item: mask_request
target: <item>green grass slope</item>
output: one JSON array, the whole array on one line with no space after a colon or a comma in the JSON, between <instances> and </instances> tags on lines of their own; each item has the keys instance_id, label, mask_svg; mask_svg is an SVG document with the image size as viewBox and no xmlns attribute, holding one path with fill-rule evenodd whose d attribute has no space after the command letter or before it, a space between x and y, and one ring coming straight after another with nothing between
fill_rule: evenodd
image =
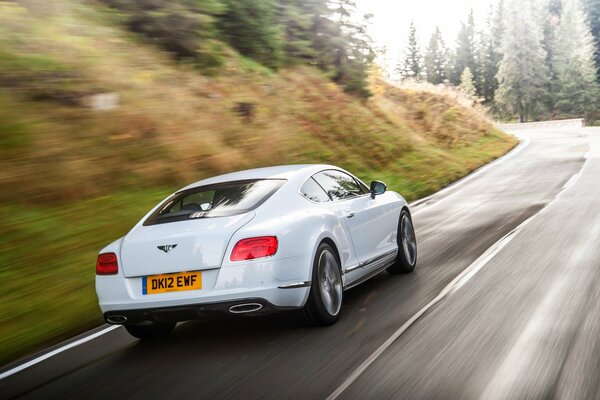
<instances>
[{"instance_id":1,"label":"green grass slope","mask_svg":"<svg viewBox=\"0 0 600 400\"><path fill-rule=\"evenodd\" d=\"M331 163L350 169L366 181L377 177L412 201L437 190L514 147L516 140L495 129L489 120L474 109L461 106L450 96L374 83L374 96L366 102L351 97L312 68L295 68L274 72L241 57L224 45L220 50L225 63L219 71L208 77L190 65L174 62L172 57L120 27L122 16L99 3L62 0L47 2L30 0L22 3L0 2L0 219L0 364L103 322L94 294L94 262L98 249L122 235L156 202L181 185L215 174L260 166L294 163ZM108 94L110 109L99 109L93 105L100 94Z\"/></svg>"}]
</instances>

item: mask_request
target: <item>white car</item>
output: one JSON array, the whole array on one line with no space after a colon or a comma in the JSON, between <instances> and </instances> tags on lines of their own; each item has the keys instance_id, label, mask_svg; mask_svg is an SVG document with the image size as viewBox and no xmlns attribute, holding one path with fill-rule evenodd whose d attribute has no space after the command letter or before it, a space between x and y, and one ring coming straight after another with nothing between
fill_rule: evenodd
<instances>
[{"instance_id":1,"label":"white car","mask_svg":"<svg viewBox=\"0 0 600 400\"><path fill-rule=\"evenodd\" d=\"M216 310L237 315L278 310L298 309L304 321L311 324L330 325L339 320L344 290L359 284L386 268L391 274L410 272L415 268L417 254L416 239L407 203L399 193L388 191L384 183L374 180L369 188L361 180L344 170L331 165L289 165L248 170L214 177L194 183L174 193L144 216L127 235L106 246L97 257L96 290L105 320L111 324L122 324L136 338L150 338L169 334L177 322L197 318Z\"/></svg>"}]
</instances>

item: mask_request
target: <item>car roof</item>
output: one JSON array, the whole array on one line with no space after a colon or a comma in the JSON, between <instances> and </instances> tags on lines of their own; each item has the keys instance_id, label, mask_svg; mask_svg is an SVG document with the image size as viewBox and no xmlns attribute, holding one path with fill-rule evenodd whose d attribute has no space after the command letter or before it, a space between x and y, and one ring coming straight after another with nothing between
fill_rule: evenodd
<instances>
[{"instance_id":1,"label":"car roof","mask_svg":"<svg viewBox=\"0 0 600 400\"><path fill-rule=\"evenodd\" d=\"M286 165L266 167L246 170L220 175L195 182L181 189L184 190L206 185L234 181L258 179L283 179L290 180L307 178L320 171L328 169L332 169L343 170L340 168L332 165L322 164L295 164L293 165Z\"/></svg>"}]
</instances>

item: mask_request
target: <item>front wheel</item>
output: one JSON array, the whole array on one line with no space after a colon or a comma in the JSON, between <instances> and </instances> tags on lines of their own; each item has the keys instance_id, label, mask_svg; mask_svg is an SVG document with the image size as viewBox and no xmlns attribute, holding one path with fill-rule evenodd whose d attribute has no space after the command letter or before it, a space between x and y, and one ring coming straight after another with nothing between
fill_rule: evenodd
<instances>
[{"instance_id":1,"label":"front wheel","mask_svg":"<svg viewBox=\"0 0 600 400\"><path fill-rule=\"evenodd\" d=\"M172 332L176 325L176 322L166 323L153 322L147 325L125 325L125 329L127 330L130 335L139 339L149 339L166 337Z\"/></svg>"},{"instance_id":2,"label":"front wheel","mask_svg":"<svg viewBox=\"0 0 600 400\"><path fill-rule=\"evenodd\" d=\"M386 269L391 274L409 273L413 271L416 265L417 257L417 244L414 229L410 215L406 209L403 209L400 215L397 238L398 246L398 255L394 264Z\"/></svg>"},{"instance_id":3,"label":"front wheel","mask_svg":"<svg viewBox=\"0 0 600 400\"><path fill-rule=\"evenodd\" d=\"M313 265L311 288L307 302L300 314L303 322L307 325L319 325L324 326L331 325L339 320L343 297L343 291L340 265L334 249L328 243L321 243L318 248Z\"/></svg>"}]
</instances>

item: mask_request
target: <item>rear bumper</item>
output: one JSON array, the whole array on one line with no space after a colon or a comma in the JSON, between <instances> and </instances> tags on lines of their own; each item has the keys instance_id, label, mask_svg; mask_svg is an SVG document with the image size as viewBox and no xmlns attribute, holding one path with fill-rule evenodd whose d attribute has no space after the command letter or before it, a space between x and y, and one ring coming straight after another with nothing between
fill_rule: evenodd
<instances>
[{"instance_id":1,"label":"rear bumper","mask_svg":"<svg viewBox=\"0 0 600 400\"><path fill-rule=\"evenodd\" d=\"M180 318L180 320L197 318L199 314L216 311L229 311L228 308L239 303L255 302L261 305L264 311L303 307L306 301L310 290L309 284L311 276L310 263L311 255L277 260L271 259L257 260L225 266L215 269L202 271L202 286L200 290L144 295L142 288L142 277L125 277L120 274L96 277L96 289L100 307L105 316L116 315L117 312L128 312L134 320L147 316L152 317L165 314L175 314L174 310L184 316L190 316L194 318Z\"/></svg>"},{"instance_id":2,"label":"rear bumper","mask_svg":"<svg viewBox=\"0 0 600 400\"><path fill-rule=\"evenodd\" d=\"M299 307L278 307L263 299L257 298L249 298L234 301L165 307L143 309L121 310L108 311L104 313L104 317L107 323L117 325L142 323L147 321L160 322L175 322L184 321L229 314L249 315L264 314L280 311L297 309ZM242 305L252 305L252 308L243 309L239 308L239 312L230 310Z\"/></svg>"}]
</instances>

